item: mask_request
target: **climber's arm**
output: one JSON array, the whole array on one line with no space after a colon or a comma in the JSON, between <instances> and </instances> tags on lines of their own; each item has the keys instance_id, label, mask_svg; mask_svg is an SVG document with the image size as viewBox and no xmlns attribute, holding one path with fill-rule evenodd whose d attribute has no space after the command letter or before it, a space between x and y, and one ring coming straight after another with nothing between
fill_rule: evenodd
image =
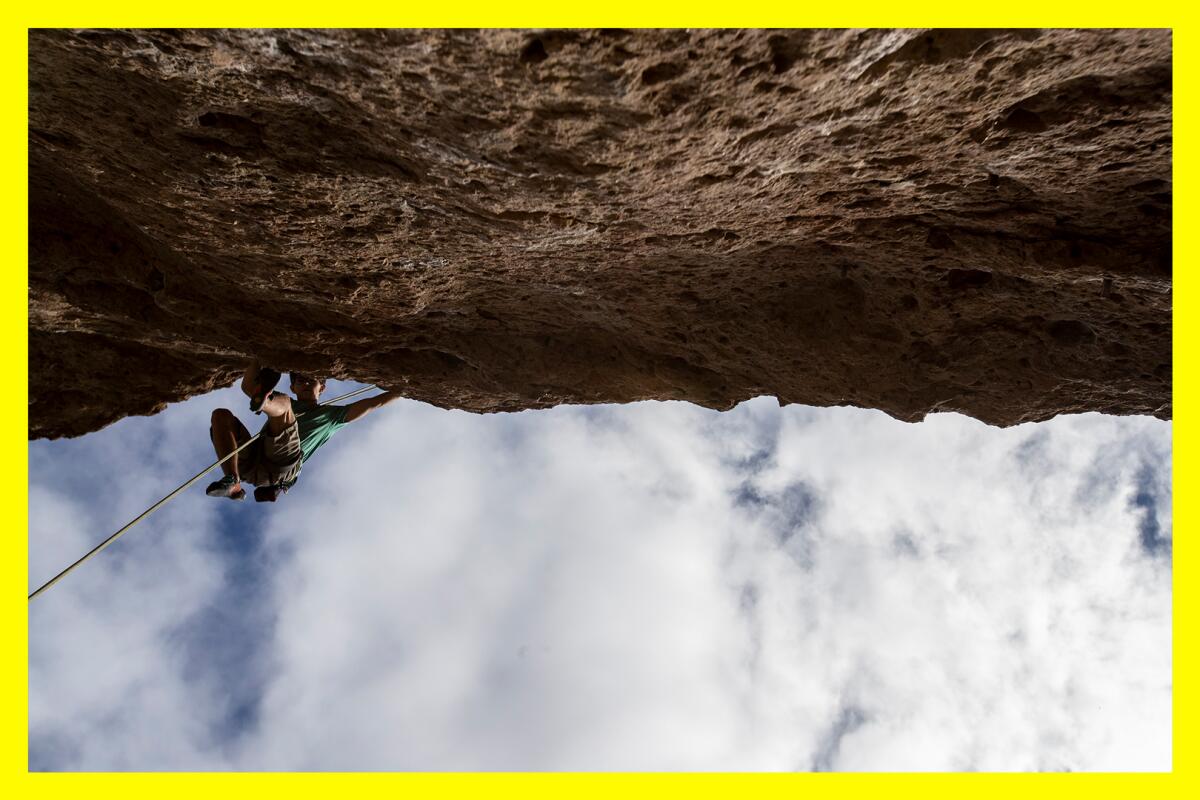
<instances>
[{"instance_id":1,"label":"climber's arm","mask_svg":"<svg viewBox=\"0 0 1200 800\"><path fill-rule=\"evenodd\" d=\"M387 404L402 396L397 392L387 391L377 396L357 401L347 405L346 423L352 422L364 416L372 410Z\"/></svg>"},{"instance_id":2,"label":"climber's arm","mask_svg":"<svg viewBox=\"0 0 1200 800\"><path fill-rule=\"evenodd\" d=\"M250 362L245 371L241 383L241 390L249 397L253 397L257 386L259 374L261 370L261 362L256 358Z\"/></svg>"}]
</instances>

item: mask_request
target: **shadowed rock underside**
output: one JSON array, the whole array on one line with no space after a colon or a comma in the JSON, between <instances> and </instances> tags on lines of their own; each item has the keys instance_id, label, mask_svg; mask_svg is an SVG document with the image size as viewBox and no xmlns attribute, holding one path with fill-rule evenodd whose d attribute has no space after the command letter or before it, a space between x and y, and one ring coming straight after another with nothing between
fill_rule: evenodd
<instances>
[{"instance_id":1,"label":"shadowed rock underside","mask_svg":"<svg viewBox=\"0 0 1200 800\"><path fill-rule=\"evenodd\" d=\"M602 31L36 31L29 33L30 437L74 436L232 382L252 354L276 366L378 384L443 407L500 412L573 403L679 399L722 410L762 393L792 404L873 406L905 421L954 410L1000 426L1082 411L1171 416L1171 40L1169 31L978 30Z\"/></svg>"}]
</instances>

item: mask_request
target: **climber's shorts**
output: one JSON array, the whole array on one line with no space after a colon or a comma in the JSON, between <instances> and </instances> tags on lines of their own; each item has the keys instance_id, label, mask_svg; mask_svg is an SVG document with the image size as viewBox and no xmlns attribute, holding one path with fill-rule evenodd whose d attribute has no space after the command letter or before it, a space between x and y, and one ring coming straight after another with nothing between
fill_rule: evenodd
<instances>
[{"instance_id":1,"label":"climber's shorts","mask_svg":"<svg viewBox=\"0 0 1200 800\"><path fill-rule=\"evenodd\" d=\"M272 435L268 421L261 430L259 439L248 449L254 451L251 462L244 466L240 466L241 477L256 486L279 485L290 486L298 477L301 467L301 447L298 422L294 422L287 428L278 434Z\"/></svg>"}]
</instances>

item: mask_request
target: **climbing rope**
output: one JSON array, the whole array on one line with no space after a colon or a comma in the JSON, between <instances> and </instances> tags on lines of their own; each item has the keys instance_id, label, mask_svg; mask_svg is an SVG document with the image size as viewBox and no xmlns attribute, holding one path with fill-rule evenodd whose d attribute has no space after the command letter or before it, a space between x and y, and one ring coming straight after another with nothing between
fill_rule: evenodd
<instances>
[{"instance_id":1,"label":"climbing rope","mask_svg":"<svg viewBox=\"0 0 1200 800\"><path fill-rule=\"evenodd\" d=\"M147 509L134 519L36 590L27 598L31 601L35 597L48 589L77 567L98 553L139 522L211 471L250 445L261 436L261 432L252 437L245 443L224 457L210 465L172 492ZM320 404L324 406L359 395L378 387L372 385L348 393ZM308 412L303 412L297 415L297 419Z\"/></svg>"}]
</instances>

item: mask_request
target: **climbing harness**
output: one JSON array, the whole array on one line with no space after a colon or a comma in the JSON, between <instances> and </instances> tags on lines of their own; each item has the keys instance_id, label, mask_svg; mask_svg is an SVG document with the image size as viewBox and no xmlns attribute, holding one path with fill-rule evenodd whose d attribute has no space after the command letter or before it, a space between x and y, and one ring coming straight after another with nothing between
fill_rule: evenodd
<instances>
[{"instance_id":1,"label":"climbing harness","mask_svg":"<svg viewBox=\"0 0 1200 800\"><path fill-rule=\"evenodd\" d=\"M204 469L186 482L143 512L133 520L117 531L28 596L29 601L44 592L78 566L98 553L139 522L211 471L256 441L261 435L261 431L233 451ZM320 404L322 406L345 400L377 388L372 385L348 393ZM302 417L306 411L295 416Z\"/></svg>"}]
</instances>

